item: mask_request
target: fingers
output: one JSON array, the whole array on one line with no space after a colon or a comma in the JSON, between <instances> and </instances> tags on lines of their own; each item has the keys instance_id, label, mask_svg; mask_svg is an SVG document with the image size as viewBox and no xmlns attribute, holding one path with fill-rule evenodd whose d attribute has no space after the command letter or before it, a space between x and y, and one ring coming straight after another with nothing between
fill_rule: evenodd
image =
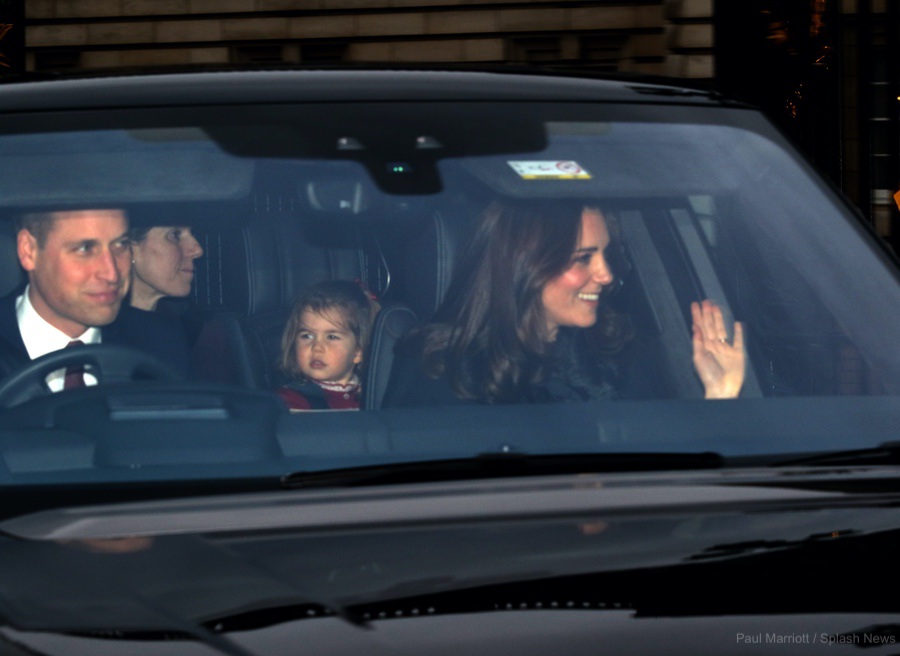
<instances>
[{"instance_id":1,"label":"fingers","mask_svg":"<svg viewBox=\"0 0 900 656\"><path fill-rule=\"evenodd\" d=\"M728 335L722 311L721 311L720 307L711 301L704 301L709 306L708 313L711 317L713 338L720 342L724 342L727 341Z\"/></svg>"},{"instance_id":2,"label":"fingers","mask_svg":"<svg viewBox=\"0 0 900 656\"><path fill-rule=\"evenodd\" d=\"M692 302L690 305L691 312L693 325L696 329L701 321L701 313L700 304L697 302Z\"/></svg>"},{"instance_id":3,"label":"fingers","mask_svg":"<svg viewBox=\"0 0 900 656\"><path fill-rule=\"evenodd\" d=\"M728 333L723 312L717 304L709 299L705 299L701 302L691 302L691 309L692 319L695 329L699 329L703 339L710 342L728 343ZM735 322L735 331L737 331L739 324ZM741 349L743 346L743 338L741 334ZM735 332L735 339L737 339L737 332Z\"/></svg>"},{"instance_id":4,"label":"fingers","mask_svg":"<svg viewBox=\"0 0 900 656\"><path fill-rule=\"evenodd\" d=\"M743 351L744 347L743 327L741 322L735 322L734 327L734 333L733 344L734 348Z\"/></svg>"},{"instance_id":5,"label":"fingers","mask_svg":"<svg viewBox=\"0 0 900 656\"><path fill-rule=\"evenodd\" d=\"M738 396L743 385L745 373L744 334L742 322L735 322L733 328L733 336L730 342L724 314L719 306L709 299L691 303L693 355L694 368L704 386L705 398L734 398Z\"/></svg>"},{"instance_id":6,"label":"fingers","mask_svg":"<svg viewBox=\"0 0 900 656\"><path fill-rule=\"evenodd\" d=\"M693 325L692 334L693 358L694 356L695 362L704 348L704 339L700 329L696 321Z\"/></svg>"}]
</instances>

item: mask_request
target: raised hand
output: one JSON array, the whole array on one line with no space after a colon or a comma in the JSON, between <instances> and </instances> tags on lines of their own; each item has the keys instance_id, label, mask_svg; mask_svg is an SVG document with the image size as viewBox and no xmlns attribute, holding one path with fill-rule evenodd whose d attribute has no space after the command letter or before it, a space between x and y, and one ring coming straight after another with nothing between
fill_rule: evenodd
<instances>
[{"instance_id":1,"label":"raised hand","mask_svg":"<svg viewBox=\"0 0 900 656\"><path fill-rule=\"evenodd\" d=\"M721 309L713 301L705 300L699 303L695 302L690 305L693 323L693 365L705 389L705 398L711 399L734 398L740 393L744 380L746 367L742 324L735 321L733 340L729 341Z\"/></svg>"}]
</instances>

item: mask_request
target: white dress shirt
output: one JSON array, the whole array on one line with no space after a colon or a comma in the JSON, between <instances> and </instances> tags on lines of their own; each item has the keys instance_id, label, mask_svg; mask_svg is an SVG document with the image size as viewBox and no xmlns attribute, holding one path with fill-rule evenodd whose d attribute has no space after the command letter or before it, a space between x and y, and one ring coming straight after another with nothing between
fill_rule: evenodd
<instances>
[{"instance_id":1,"label":"white dress shirt","mask_svg":"<svg viewBox=\"0 0 900 656\"><path fill-rule=\"evenodd\" d=\"M27 286L23 294L16 299L16 313L19 330L29 356L32 360L44 355L67 347L72 340L79 340L85 344L101 344L101 330L96 327L90 327L81 335L77 337L70 337L49 323L38 314L31 302L29 296L29 286ZM64 385L65 369L60 369L49 374L46 379L48 385L53 392L61 391ZM86 385L97 385L97 379L86 370L84 376Z\"/></svg>"}]
</instances>

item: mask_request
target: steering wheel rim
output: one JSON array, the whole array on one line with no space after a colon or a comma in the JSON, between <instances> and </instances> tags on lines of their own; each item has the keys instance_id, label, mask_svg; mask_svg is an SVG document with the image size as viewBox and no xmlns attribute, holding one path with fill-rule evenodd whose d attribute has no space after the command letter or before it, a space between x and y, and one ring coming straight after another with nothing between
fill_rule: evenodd
<instances>
[{"instance_id":1,"label":"steering wheel rim","mask_svg":"<svg viewBox=\"0 0 900 656\"><path fill-rule=\"evenodd\" d=\"M0 381L12 374L18 371L28 364L30 361L26 354L21 350L14 347L4 339L0 339Z\"/></svg>"},{"instance_id":2,"label":"steering wheel rim","mask_svg":"<svg viewBox=\"0 0 900 656\"><path fill-rule=\"evenodd\" d=\"M74 365L84 365L90 368L90 373L102 384L131 382L141 380L149 380L177 382L183 379L176 371L153 355L133 348L119 345L95 344L55 351L28 362L24 367L0 380L0 407L11 408L35 398L53 393L46 382L46 377L52 372Z\"/></svg>"}]
</instances>

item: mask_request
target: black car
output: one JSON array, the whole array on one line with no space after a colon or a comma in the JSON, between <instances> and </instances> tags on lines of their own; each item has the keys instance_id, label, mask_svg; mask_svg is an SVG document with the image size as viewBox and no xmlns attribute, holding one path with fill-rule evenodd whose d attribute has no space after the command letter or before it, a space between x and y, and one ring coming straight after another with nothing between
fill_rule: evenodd
<instances>
[{"instance_id":1,"label":"black car","mask_svg":"<svg viewBox=\"0 0 900 656\"><path fill-rule=\"evenodd\" d=\"M186 340L185 373L153 351L155 333L117 344L105 331L102 343L23 359L14 344L2 344L0 397L0 654L551 654L898 653L900 606L890 592L900 543L900 348L898 263L845 201L756 109L713 93L664 83L525 72L394 70L262 70L129 74L0 84L0 285L11 309L39 285L22 218L42 213L115 208L134 227L176 226L198 243L180 270L191 294L166 294L143 319L179 326ZM353 370L359 409L288 408L284 356L294 304L313 284L349 280L372 299L372 324ZM531 272L525 224L511 223L508 240L522 243L492 265L526 281L487 291L476 263L486 238L485 220L500 208L518 207L548 240L563 226L534 223L537 209L576 208L582 220L562 271ZM740 387L715 399L701 371L705 352L738 362ZM139 256L134 249L106 260L136 296ZM87 368L88 385L56 392L47 378L75 365ZM615 348L594 328L597 314L616 318ZM495 317L525 299L513 329ZM298 339L318 340L318 329L301 326ZM481 316L482 323L453 324L459 316ZM695 326L704 300L712 313ZM133 311L126 296L116 320ZM568 360L551 357L565 341ZM585 229L590 211L604 219Z\"/></svg>"}]
</instances>

